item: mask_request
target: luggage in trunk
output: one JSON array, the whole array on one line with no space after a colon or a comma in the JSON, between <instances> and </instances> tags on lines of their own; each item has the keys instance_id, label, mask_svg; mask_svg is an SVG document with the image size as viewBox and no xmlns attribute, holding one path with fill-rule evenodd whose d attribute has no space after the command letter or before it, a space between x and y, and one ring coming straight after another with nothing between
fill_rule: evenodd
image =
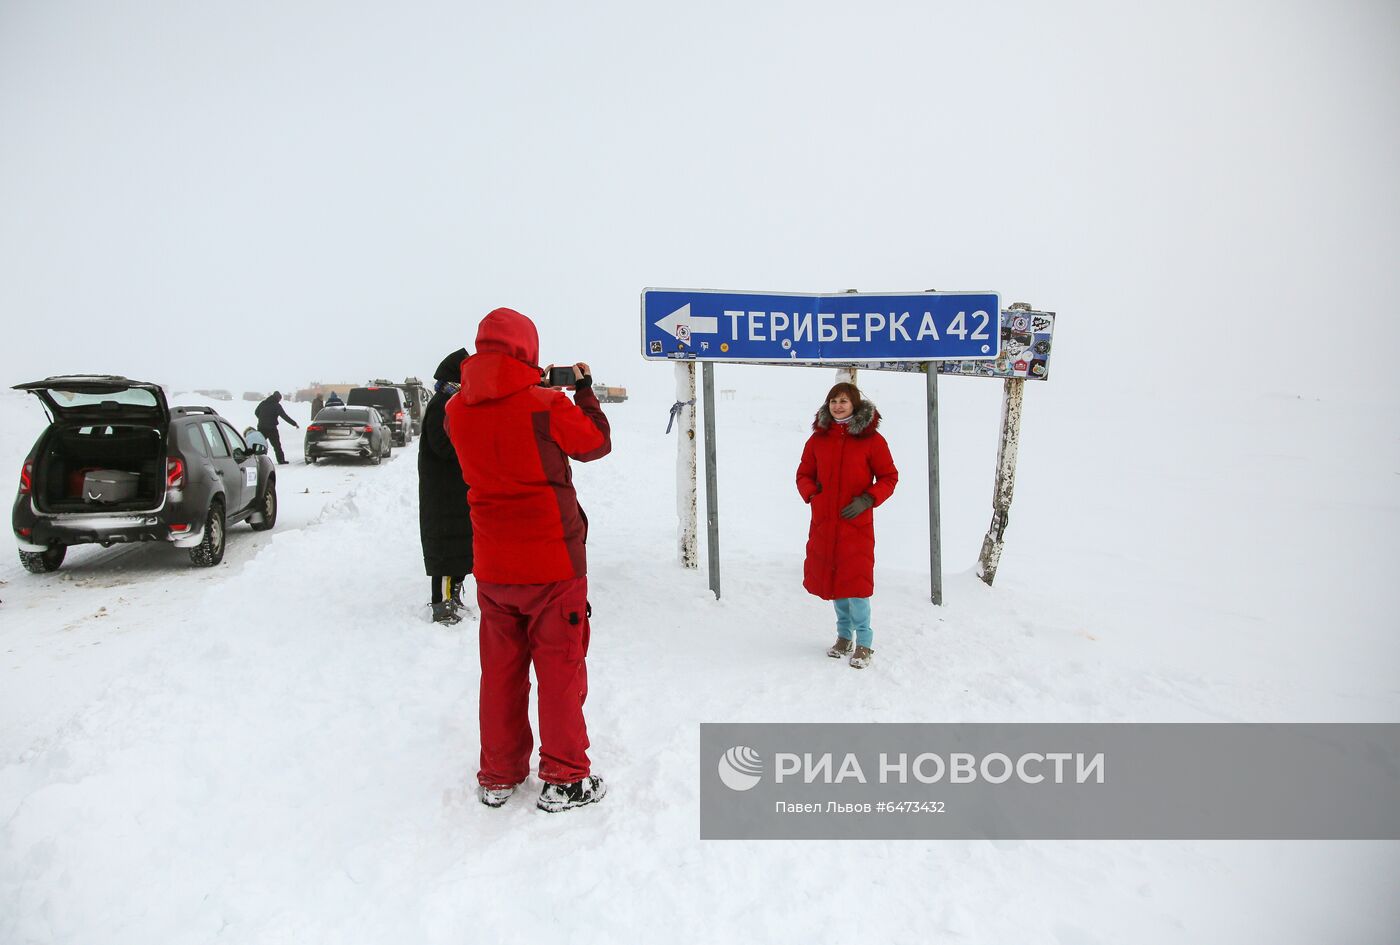
<instances>
[{"instance_id":1,"label":"luggage in trunk","mask_svg":"<svg viewBox=\"0 0 1400 945\"><path fill-rule=\"evenodd\" d=\"M84 477L83 494L85 501L92 504L112 504L129 501L136 496L140 477L138 473L121 470L100 469L87 472Z\"/></svg>"},{"instance_id":2,"label":"luggage in trunk","mask_svg":"<svg viewBox=\"0 0 1400 945\"><path fill-rule=\"evenodd\" d=\"M35 468L35 502L41 512L104 512L152 508L160 504L165 484L166 449L162 430L138 425L113 425L78 427L55 424L41 441L40 452Z\"/></svg>"}]
</instances>

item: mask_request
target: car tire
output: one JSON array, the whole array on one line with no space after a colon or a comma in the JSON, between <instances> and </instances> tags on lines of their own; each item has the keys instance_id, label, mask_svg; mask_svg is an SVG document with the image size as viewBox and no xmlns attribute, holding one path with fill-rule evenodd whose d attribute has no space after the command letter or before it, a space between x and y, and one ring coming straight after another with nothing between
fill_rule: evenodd
<instances>
[{"instance_id":1,"label":"car tire","mask_svg":"<svg viewBox=\"0 0 1400 945\"><path fill-rule=\"evenodd\" d=\"M270 476L259 506L259 511L262 517L262 522L251 523L252 530L263 531L269 530L276 524L278 506L275 477Z\"/></svg>"},{"instance_id":2,"label":"car tire","mask_svg":"<svg viewBox=\"0 0 1400 945\"><path fill-rule=\"evenodd\" d=\"M306 465L315 465L317 461L317 457L307 454L304 458Z\"/></svg>"},{"instance_id":3,"label":"car tire","mask_svg":"<svg viewBox=\"0 0 1400 945\"><path fill-rule=\"evenodd\" d=\"M373 456L370 457L370 464L377 466L381 464L383 457L381 453L376 452Z\"/></svg>"},{"instance_id":4,"label":"car tire","mask_svg":"<svg viewBox=\"0 0 1400 945\"><path fill-rule=\"evenodd\" d=\"M212 567L218 565L223 560L226 543L224 508L221 500L215 499L211 504L206 517L203 536L199 545L190 549L190 557L193 564L199 567Z\"/></svg>"},{"instance_id":5,"label":"car tire","mask_svg":"<svg viewBox=\"0 0 1400 945\"><path fill-rule=\"evenodd\" d=\"M28 572L36 574L50 573L57 570L61 565L66 555L66 546L59 546L51 547L42 552L19 551L19 556L22 564Z\"/></svg>"}]
</instances>

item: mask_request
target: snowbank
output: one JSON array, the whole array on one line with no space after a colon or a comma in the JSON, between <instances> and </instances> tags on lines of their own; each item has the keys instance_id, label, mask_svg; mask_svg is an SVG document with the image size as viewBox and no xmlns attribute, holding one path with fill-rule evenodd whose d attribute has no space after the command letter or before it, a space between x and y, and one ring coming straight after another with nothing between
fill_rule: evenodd
<instances>
[{"instance_id":1,"label":"snowbank","mask_svg":"<svg viewBox=\"0 0 1400 945\"><path fill-rule=\"evenodd\" d=\"M535 811L531 789L496 812L473 801L477 667L472 622L448 630L429 623L416 527L415 444L383 466L281 466L282 521L266 535L235 528L224 566L200 572L167 548L86 549L55 575L33 577L6 563L0 619L0 942L450 942L559 937L583 943L645 938L926 942L1382 941L1394 927L1395 843L699 842L696 728L701 721L1395 720L1393 613L1396 442L1367 437L1377 418L1346 405L1271 398L1233 405L1159 404L1134 425L1114 405L1057 394L1051 384L1030 390L1020 480L998 586L988 590L969 572L989 510L997 406L995 384L945 382L943 497L947 607L928 605L920 381L864 376L903 474L899 492L877 515L876 666L858 673L822 655L833 636L830 610L799 587L805 516L791 477L827 373L797 371L775 386L750 369L725 370L736 399L719 403L724 599L675 564L674 442L664 436L666 403L613 405L614 455L575 471L589 519L593 627L588 714L596 769L611 785L602 805L557 817ZM15 470L41 422L36 406L0 397L0 454Z\"/></svg>"}]
</instances>

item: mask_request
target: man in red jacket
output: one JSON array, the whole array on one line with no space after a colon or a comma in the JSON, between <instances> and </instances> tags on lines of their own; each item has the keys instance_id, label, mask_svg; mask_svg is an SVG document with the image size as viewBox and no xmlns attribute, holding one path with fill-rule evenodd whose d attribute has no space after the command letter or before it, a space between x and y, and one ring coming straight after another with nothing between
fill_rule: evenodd
<instances>
[{"instance_id":1,"label":"man in red jacket","mask_svg":"<svg viewBox=\"0 0 1400 945\"><path fill-rule=\"evenodd\" d=\"M480 322L473 355L462 363L460 391L446 404L446 426L471 492L474 562L480 617L480 761L478 797L486 806L500 807L529 773L533 739L528 719L529 671L533 662L539 689L540 779L545 783L536 805L547 811L560 811L601 800L606 790L603 780L591 774L583 706L587 692L586 654L590 635L585 548L587 522L572 484L569 460L590 461L604 457L611 449L609 424L599 406L586 363L574 365L574 402L560 390L541 386L537 329L529 317L501 307Z\"/></svg>"}]
</instances>

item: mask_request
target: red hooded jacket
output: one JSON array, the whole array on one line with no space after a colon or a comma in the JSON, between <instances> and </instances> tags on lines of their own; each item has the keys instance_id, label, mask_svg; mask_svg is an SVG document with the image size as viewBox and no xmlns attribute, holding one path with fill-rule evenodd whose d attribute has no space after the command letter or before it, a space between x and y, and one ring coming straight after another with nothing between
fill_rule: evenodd
<instances>
[{"instance_id":1,"label":"red hooded jacket","mask_svg":"<svg viewBox=\"0 0 1400 945\"><path fill-rule=\"evenodd\" d=\"M518 312L501 307L483 318L476 337L475 353L462 363L460 391L447 403L445 423L470 491L474 549L474 573L479 581L507 584L542 584L585 576L587 521L573 489L569 458L584 461L599 459L611 451L610 427L591 388L585 387L571 401L564 393L539 386L538 337L534 323Z\"/></svg>"},{"instance_id":2,"label":"red hooded jacket","mask_svg":"<svg viewBox=\"0 0 1400 945\"><path fill-rule=\"evenodd\" d=\"M840 510L862 493L869 493L877 507L892 495L899 478L885 439L878 433L879 415L872 404L865 400L845 425L834 422L826 405L819 410L796 473L796 485L802 498L811 505L811 520L804 567L804 588L810 593L826 600L872 597L875 540L872 508L851 519L842 519Z\"/></svg>"}]
</instances>

